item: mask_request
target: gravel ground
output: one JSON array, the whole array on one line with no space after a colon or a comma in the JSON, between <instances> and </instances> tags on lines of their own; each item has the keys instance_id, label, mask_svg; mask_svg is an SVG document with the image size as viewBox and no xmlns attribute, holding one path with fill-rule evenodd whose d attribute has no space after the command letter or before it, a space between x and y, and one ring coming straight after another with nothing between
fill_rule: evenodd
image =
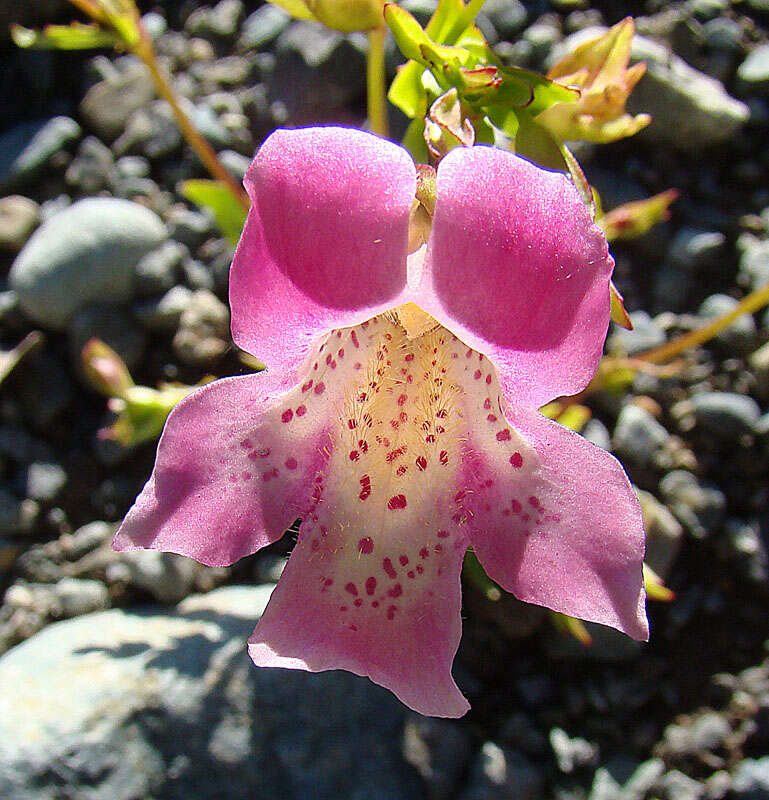
<instances>
[{"instance_id":1,"label":"gravel ground","mask_svg":"<svg viewBox=\"0 0 769 800\"><path fill-rule=\"evenodd\" d=\"M653 800L761 800L769 797L769 311L743 317L706 346L686 353L674 375L639 375L626 395L594 395L585 436L619 456L639 491L647 522L648 560L677 594L673 603L649 605L653 639L643 646L594 625L589 649L555 631L542 610L506 597L495 603L465 586L464 635L454 673L474 709L459 722L421 718L363 679L337 673L297 676L248 668L241 644L279 574L292 537L228 569L208 569L180 557L149 552L117 555L108 548L112 533L150 473L154 444L124 450L96 438L109 419L104 402L85 382L76 355L92 335L104 339L125 359L139 384L248 372L228 337L227 274L232 252L209 217L188 204L176 190L180 180L203 176L139 62L131 56L19 52L7 42L7 20L20 18L14 0L0 2L0 343L5 352L35 329L46 337L0 386L0 593L0 773L0 796L19 798L273 798L397 798ZM681 191L671 219L641 239L613 245L617 278L636 328L611 332L608 350L634 354L702 325L769 280L769 4L762 0L663 3L487 0L478 25L508 62L542 69L589 29L636 14L635 58L646 60L649 71L632 97L631 110L653 112L654 124L631 140L578 151L607 208L674 187ZM328 32L253 2L143 4L146 24L196 123L232 173L240 179L260 141L276 126L331 122L363 126L365 37ZM49 2L44 19L68 18L67 3ZM403 3L424 20L431 0ZM42 4L32 4L26 23L42 22Z\"/></svg>"}]
</instances>

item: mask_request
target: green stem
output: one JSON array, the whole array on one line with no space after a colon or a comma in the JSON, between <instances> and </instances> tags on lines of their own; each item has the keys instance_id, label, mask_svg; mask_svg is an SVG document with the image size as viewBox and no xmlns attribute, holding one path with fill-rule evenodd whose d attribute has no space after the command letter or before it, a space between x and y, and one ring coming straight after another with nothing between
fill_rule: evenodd
<instances>
[{"instance_id":1,"label":"green stem","mask_svg":"<svg viewBox=\"0 0 769 800\"><path fill-rule=\"evenodd\" d=\"M744 313L754 313L769 303L769 284L749 294L730 312L716 319L703 327L681 336L664 345L636 356L637 359L656 364L668 362L681 353L687 350L702 344L711 339L726 328L736 319Z\"/></svg>"},{"instance_id":2,"label":"green stem","mask_svg":"<svg viewBox=\"0 0 769 800\"><path fill-rule=\"evenodd\" d=\"M225 185L246 211L250 206L249 198L245 191L223 165L215 152L204 137L199 133L181 107L168 79L158 63L150 38L144 29L140 28L141 38L134 48L134 53L144 62L150 73L160 97L169 103L179 129L202 163L213 177Z\"/></svg>"},{"instance_id":3,"label":"green stem","mask_svg":"<svg viewBox=\"0 0 769 800\"><path fill-rule=\"evenodd\" d=\"M386 28L380 27L369 31L369 46L367 60L367 97L369 128L371 132L384 138L388 138L388 126L386 100L385 40Z\"/></svg>"}]
</instances>

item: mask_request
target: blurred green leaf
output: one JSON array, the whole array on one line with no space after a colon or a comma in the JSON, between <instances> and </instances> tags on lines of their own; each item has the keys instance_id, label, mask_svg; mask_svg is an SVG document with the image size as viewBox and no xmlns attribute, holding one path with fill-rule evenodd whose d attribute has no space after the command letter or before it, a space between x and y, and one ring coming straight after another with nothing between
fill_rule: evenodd
<instances>
[{"instance_id":1,"label":"blurred green leaf","mask_svg":"<svg viewBox=\"0 0 769 800\"><path fill-rule=\"evenodd\" d=\"M205 179L195 179L182 182L181 189L183 196L200 207L209 210L213 215L216 223L221 232L230 244L236 245L242 232L246 217L246 211L232 194L228 187L217 181Z\"/></svg>"},{"instance_id":2,"label":"blurred green leaf","mask_svg":"<svg viewBox=\"0 0 769 800\"><path fill-rule=\"evenodd\" d=\"M75 50L101 48L113 48L122 43L120 38L113 33L93 24L84 24L75 22L69 25L47 25L40 32L17 25L11 25L11 36L15 44L20 48Z\"/></svg>"}]
</instances>

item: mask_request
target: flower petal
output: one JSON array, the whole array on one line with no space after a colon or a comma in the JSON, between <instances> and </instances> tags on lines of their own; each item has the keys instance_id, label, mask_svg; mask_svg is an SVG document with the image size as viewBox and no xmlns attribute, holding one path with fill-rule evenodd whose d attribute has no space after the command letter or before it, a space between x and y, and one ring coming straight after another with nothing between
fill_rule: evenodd
<instances>
[{"instance_id":1,"label":"flower petal","mask_svg":"<svg viewBox=\"0 0 769 800\"><path fill-rule=\"evenodd\" d=\"M507 436L484 442L473 432L464 453L465 482L469 490L465 502L469 537L480 561L492 579L524 601L540 604L569 615L617 628L636 639L648 640L648 625L645 614L642 569L644 550L644 530L639 504L621 465L609 454L564 427L528 409L516 406L507 415L513 427Z\"/></svg>"},{"instance_id":2,"label":"flower petal","mask_svg":"<svg viewBox=\"0 0 769 800\"><path fill-rule=\"evenodd\" d=\"M273 366L279 365L289 382L315 337L333 327L357 324L394 305L405 284L409 214L415 190L415 166L404 149L363 132L337 128L313 128L273 133L261 147L244 181L253 203L230 273L230 297L233 338L237 345Z\"/></svg>"},{"instance_id":3,"label":"flower petal","mask_svg":"<svg viewBox=\"0 0 769 800\"><path fill-rule=\"evenodd\" d=\"M299 668L314 671L342 668L364 676L392 691L407 706L425 715L459 717L470 707L451 677L451 666L461 638L461 598L460 573L466 540L438 538L434 524L443 517L437 503L430 523L426 524L427 506L389 504L383 488L375 489L365 503L350 495L346 472L332 469L322 489L323 501L303 522L300 537L274 593L249 642L249 653L258 666Z\"/></svg>"},{"instance_id":4,"label":"flower petal","mask_svg":"<svg viewBox=\"0 0 769 800\"><path fill-rule=\"evenodd\" d=\"M116 534L113 546L116 550L132 550L146 547L188 555L207 565L220 566L229 564L277 540L304 511L311 496L314 477L325 457L322 452L327 414L306 412L308 402L319 400L311 390L305 402L300 388L281 396L282 376L263 373L220 380L202 387L179 404L170 415L160 441L154 472Z\"/></svg>"},{"instance_id":5,"label":"flower petal","mask_svg":"<svg viewBox=\"0 0 769 800\"><path fill-rule=\"evenodd\" d=\"M604 236L591 220L576 190L562 174L547 172L510 153L489 147L455 148L442 161L438 170L436 210L424 264L409 264L415 301L471 347L491 357L496 365L507 401L538 407L557 396L577 393L586 385L596 369L609 322L609 280L613 266Z\"/></svg>"}]
</instances>

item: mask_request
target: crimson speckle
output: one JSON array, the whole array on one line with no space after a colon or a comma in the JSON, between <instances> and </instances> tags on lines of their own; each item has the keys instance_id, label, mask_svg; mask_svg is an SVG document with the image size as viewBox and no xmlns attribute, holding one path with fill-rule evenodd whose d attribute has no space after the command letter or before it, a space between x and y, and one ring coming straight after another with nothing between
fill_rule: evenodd
<instances>
[{"instance_id":1,"label":"crimson speckle","mask_svg":"<svg viewBox=\"0 0 769 800\"><path fill-rule=\"evenodd\" d=\"M284 411L281 417L281 421L284 423L290 422L293 417L293 411L290 409L286 409L288 410Z\"/></svg>"},{"instance_id":2,"label":"crimson speckle","mask_svg":"<svg viewBox=\"0 0 769 800\"><path fill-rule=\"evenodd\" d=\"M399 563L403 566L407 565L409 563L409 559L407 555L403 554L399 556Z\"/></svg>"},{"instance_id":3,"label":"crimson speckle","mask_svg":"<svg viewBox=\"0 0 769 800\"><path fill-rule=\"evenodd\" d=\"M485 381L487 385L490 385L492 381L491 373L490 375L489 373L486 377Z\"/></svg>"},{"instance_id":4,"label":"crimson speckle","mask_svg":"<svg viewBox=\"0 0 769 800\"><path fill-rule=\"evenodd\" d=\"M491 406L491 401L488 397L484 402L483 407L486 410L490 410Z\"/></svg>"},{"instance_id":5,"label":"crimson speckle","mask_svg":"<svg viewBox=\"0 0 769 800\"><path fill-rule=\"evenodd\" d=\"M420 549L419 554L420 558L425 559L427 559L429 555L429 550L425 547L424 547Z\"/></svg>"},{"instance_id":6,"label":"crimson speckle","mask_svg":"<svg viewBox=\"0 0 769 800\"><path fill-rule=\"evenodd\" d=\"M407 572L407 577L411 579L414 579L415 577L415 572L412 570L411 570Z\"/></svg>"},{"instance_id":7,"label":"crimson speckle","mask_svg":"<svg viewBox=\"0 0 769 800\"><path fill-rule=\"evenodd\" d=\"M290 457L285 461L285 465L287 469L292 470L296 469L297 466L297 462L295 458L291 457Z\"/></svg>"},{"instance_id":8,"label":"crimson speckle","mask_svg":"<svg viewBox=\"0 0 769 800\"><path fill-rule=\"evenodd\" d=\"M505 429L497 432L496 437L497 441L511 441L511 435L509 429Z\"/></svg>"},{"instance_id":9,"label":"crimson speckle","mask_svg":"<svg viewBox=\"0 0 769 800\"><path fill-rule=\"evenodd\" d=\"M345 591L354 596L358 596L358 590L354 583L348 582L345 586Z\"/></svg>"},{"instance_id":10,"label":"crimson speckle","mask_svg":"<svg viewBox=\"0 0 769 800\"><path fill-rule=\"evenodd\" d=\"M384 558L382 564L383 568L385 572L389 578L394 579L397 577L397 572L393 567L392 562L390 558Z\"/></svg>"},{"instance_id":11,"label":"crimson speckle","mask_svg":"<svg viewBox=\"0 0 769 800\"><path fill-rule=\"evenodd\" d=\"M497 421L497 417L493 414L488 414L487 417L487 421L493 423Z\"/></svg>"},{"instance_id":12,"label":"crimson speckle","mask_svg":"<svg viewBox=\"0 0 769 800\"><path fill-rule=\"evenodd\" d=\"M311 379L302 386L302 391L303 393L309 391L310 387L311 389L313 385L313 379Z\"/></svg>"},{"instance_id":13,"label":"crimson speckle","mask_svg":"<svg viewBox=\"0 0 769 800\"><path fill-rule=\"evenodd\" d=\"M510 463L514 468L518 469L522 467L523 463L523 459L521 453L516 451L510 458Z\"/></svg>"},{"instance_id":14,"label":"crimson speckle","mask_svg":"<svg viewBox=\"0 0 769 800\"><path fill-rule=\"evenodd\" d=\"M252 449L254 447L249 439L245 439L240 442L241 449L242 448L248 450Z\"/></svg>"},{"instance_id":15,"label":"crimson speckle","mask_svg":"<svg viewBox=\"0 0 769 800\"><path fill-rule=\"evenodd\" d=\"M377 582L375 577L371 576L366 579L365 584L366 593L370 596L373 595L376 589Z\"/></svg>"},{"instance_id":16,"label":"crimson speckle","mask_svg":"<svg viewBox=\"0 0 769 800\"><path fill-rule=\"evenodd\" d=\"M319 395L323 393L325 389L325 386L323 382L319 382L314 388L314 390L315 394Z\"/></svg>"},{"instance_id":17,"label":"crimson speckle","mask_svg":"<svg viewBox=\"0 0 769 800\"><path fill-rule=\"evenodd\" d=\"M358 607L362 606L363 602L364 601L360 598L356 598L353 603L355 605L354 606Z\"/></svg>"},{"instance_id":18,"label":"crimson speckle","mask_svg":"<svg viewBox=\"0 0 769 800\"><path fill-rule=\"evenodd\" d=\"M304 415L305 414L307 410L305 405L300 405L296 410L296 416L300 417Z\"/></svg>"},{"instance_id":19,"label":"crimson speckle","mask_svg":"<svg viewBox=\"0 0 769 800\"><path fill-rule=\"evenodd\" d=\"M390 498L387 505L388 509L393 510L397 510L405 508L407 505L407 500L404 494L400 494L394 496Z\"/></svg>"},{"instance_id":20,"label":"crimson speckle","mask_svg":"<svg viewBox=\"0 0 769 800\"><path fill-rule=\"evenodd\" d=\"M337 355L339 359L343 359L344 357L344 349L342 348L341 347L338 351Z\"/></svg>"},{"instance_id":21,"label":"crimson speckle","mask_svg":"<svg viewBox=\"0 0 769 800\"><path fill-rule=\"evenodd\" d=\"M416 567L416 569L417 573L421 575L424 571L424 567L420 564L419 563Z\"/></svg>"},{"instance_id":22,"label":"crimson speckle","mask_svg":"<svg viewBox=\"0 0 769 800\"><path fill-rule=\"evenodd\" d=\"M511 507L514 513L520 513L522 509L521 503L517 500L513 498L511 505Z\"/></svg>"},{"instance_id":23,"label":"crimson speckle","mask_svg":"<svg viewBox=\"0 0 769 800\"><path fill-rule=\"evenodd\" d=\"M388 590L387 595L393 598L396 598L402 595L402 587L400 583L398 583Z\"/></svg>"},{"instance_id":24,"label":"crimson speckle","mask_svg":"<svg viewBox=\"0 0 769 800\"><path fill-rule=\"evenodd\" d=\"M357 461L359 458L359 452L356 450L351 450L349 454L349 459L352 461Z\"/></svg>"},{"instance_id":25,"label":"crimson speckle","mask_svg":"<svg viewBox=\"0 0 769 800\"><path fill-rule=\"evenodd\" d=\"M393 620L396 609L397 611L397 607L393 605L392 605L388 607L386 614L388 620Z\"/></svg>"},{"instance_id":26,"label":"crimson speckle","mask_svg":"<svg viewBox=\"0 0 769 800\"><path fill-rule=\"evenodd\" d=\"M407 402L408 398L409 397L405 394L400 394L398 398L397 399L397 405L402 406Z\"/></svg>"},{"instance_id":27,"label":"crimson speckle","mask_svg":"<svg viewBox=\"0 0 769 800\"><path fill-rule=\"evenodd\" d=\"M481 378L482 374L481 370L479 369L474 372L473 377L475 380L479 380Z\"/></svg>"},{"instance_id":28,"label":"crimson speckle","mask_svg":"<svg viewBox=\"0 0 769 800\"><path fill-rule=\"evenodd\" d=\"M449 532L445 530L439 530L436 535L440 538L448 538L449 536Z\"/></svg>"},{"instance_id":29,"label":"crimson speckle","mask_svg":"<svg viewBox=\"0 0 769 800\"><path fill-rule=\"evenodd\" d=\"M359 540L358 545L358 549L361 554L371 554L374 548L374 543L372 537L364 537Z\"/></svg>"},{"instance_id":30,"label":"crimson speckle","mask_svg":"<svg viewBox=\"0 0 769 800\"><path fill-rule=\"evenodd\" d=\"M420 471L424 471L427 467L427 459L423 456L419 456L415 462L417 467Z\"/></svg>"},{"instance_id":31,"label":"crimson speckle","mask_svg":"<svg viewBox=\"0 0 769 800\"><path fill-rule=\"evenodd\" d=\"M447 451L443 450L445 451L440 451L439 456L439 460L441 464L446 465L448 462L448 455Z\"/></svg>"}]
</instances>

